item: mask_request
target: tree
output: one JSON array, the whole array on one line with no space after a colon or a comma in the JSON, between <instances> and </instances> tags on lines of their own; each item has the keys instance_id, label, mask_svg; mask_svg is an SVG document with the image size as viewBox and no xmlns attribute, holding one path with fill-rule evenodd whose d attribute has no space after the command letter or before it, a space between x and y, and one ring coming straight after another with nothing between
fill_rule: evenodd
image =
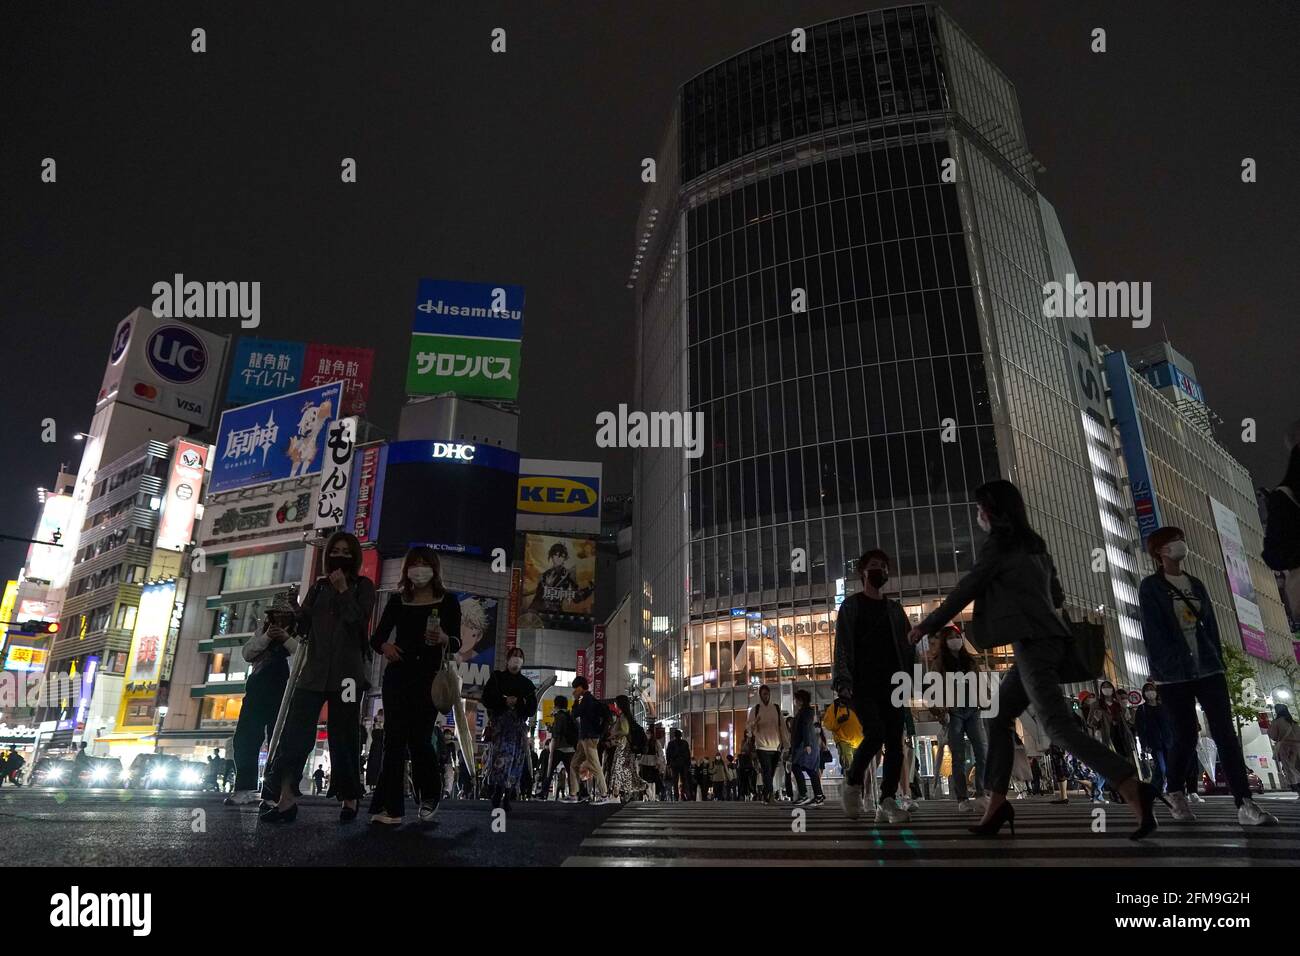
<instances>
[{"instance_id":1,"label":"tree","mask_svg":"<svg viewBox=\"0 0 1300 956\"><path fill-rule=\"evenodd\" d=\"M1240 742L1243 724L1257 720L1262 698L1258 689L1258 679L1253 666L1242 651L1233 646L1225 644L1222 648L1226 679L1234 721Z\"/></svg>"}]
</instances>

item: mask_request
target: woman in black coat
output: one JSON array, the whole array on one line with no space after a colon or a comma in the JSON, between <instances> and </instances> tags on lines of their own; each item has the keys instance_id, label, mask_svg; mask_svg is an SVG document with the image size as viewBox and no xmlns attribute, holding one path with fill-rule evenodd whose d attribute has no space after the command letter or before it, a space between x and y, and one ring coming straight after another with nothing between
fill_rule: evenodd
<instances>
[{"instance_id":1,"label":"woman in black coat","mask_svg":"<svg viewBox=\"0 0 1300 956\"><path fill-rule=\"evenodd\" d=\"M524 651L516 645L507 652L506 671L494 671L483 691L482 700L491 720L491 759L487 777L493 807L510 811L510 791L518 786L527 762L531 761L531 749L527 737L527 720L534 715L537 705L535 684L521 673L524 657Z\"/></svg>"},{"instance_id":2,"label":"woman in black coat","mask_svg":"<svg viewBox=\"0 0 1300 956\"><path fill-rule=\"evenodd\" d=\"M961 579L942 604L908 634L913 643L941 629L974 600L971 640L979 648L1013 644L1015 663L999 684L996 715L991 721L986 779L992 795L981 824L969 830L977 835L994 835L1008 822L1014 835L1014 810L1006 800L1014 757L1014 720L1030 705L1053 742L1079 757L1104 774L1138 816L1139 825L1130 838L1141 839L1157 828L1151 804L1159 796L1153 787L1138 780L1134 766L1091 737L1078 726L1062 693L1060 675L1071 635L1058 611L1065 599L1045 542L1029 525L1023 497L1012 483L998 479L981 486L974 491L979 526L989 534L974 568Z\"/></svg>"},{"instance_id":3,"label":"woman in black coat","mask_svg":"<svg viewBox=\"0 0 1300 956\"><path fill-rule=\"evenodd\" d=\"M386 663L382 681L385 721L381 769L370 807L371 822L398 826L404 816L405 766L409 754L420 821L432 820L438 809L442 787L438 758L433 742L437 713L431 698L432 684L443 663L444 655L460 650L461 611L458 599L443 586L438 555L428 547L411 548L404 560L398 589L390 598L370 642L373 649L384 656Z\"/></svg>"}]
</instances>

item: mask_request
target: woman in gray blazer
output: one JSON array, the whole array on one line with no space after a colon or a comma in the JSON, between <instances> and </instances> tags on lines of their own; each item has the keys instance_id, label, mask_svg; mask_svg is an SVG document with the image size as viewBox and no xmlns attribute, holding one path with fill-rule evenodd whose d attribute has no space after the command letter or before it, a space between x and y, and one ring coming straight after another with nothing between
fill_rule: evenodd
<instances>
[{"instance_id":1,"label":"woman in gray blazer","mask_svg":"<svg viewBox=\"0 0 1300 956\"><path fill-rule=\"evenodd\" d=\"M1014 835L1014 810L1006 800L1014 755L1014 721L1030 705L1053 742L1104 774L1138 815L1139 825L1130 838L1139 840L1157 829L1152 804L1159 794L1137 778L1134 766L1091 737L1074 720L1062 692L1059 674L1067 653L1070 631L1058 611L1065 597L1044 540L1029 526L1023 497L1009 481L997 480L982 485L974 492L979 526L989 534L975 565L940 606L908 634L913 643L941 629L974 600L974 612L969 634L973 644L984 649L1011 643L1016 663L1001 680L990 725L986 779L992 796L980 825L969 829L977 835L995 835L1006 822Z\"/></svg>"}]
</instances>

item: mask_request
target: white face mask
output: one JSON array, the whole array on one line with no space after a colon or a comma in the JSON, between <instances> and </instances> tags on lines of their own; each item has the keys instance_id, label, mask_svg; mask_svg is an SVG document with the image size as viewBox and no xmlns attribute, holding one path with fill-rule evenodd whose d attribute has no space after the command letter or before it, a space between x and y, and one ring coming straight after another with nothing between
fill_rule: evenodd
<instances>
[{"instance_id":1,"label":"white face mask","mask_svg":"<svg viewBox=\"0 0 1300 956\"><path fill-rule=\"evenodd\" d=\"M434 573L431 568L424 566L417 566L409 569L407 575L410 581L417 587L423 587L429 584L433 580Z\"/></svg>"},{"instance_id":2,"label":"white face mask","mask_svg":"<svg viewBox=\"0 0 1300 956\"><path fill-rule=\"evenodd\" d=\"M963 646L963 639L959 638L953 638L946 641L948 648L955 652L960 650Z\"/></svg>"},{"instance_id":3,"label":"white face mask","mask_svg":"<svg viewBox=\"0 0 1300 956\"><path fill-rule=\"evenodd\" d=\"M1149 691L1144 694L1145 699L1150 702L1155 702L1157 695L1155 691Z\"/></svg>"},{"instance_id":4,"label":"white face mask","mask_svg":"<svg viewBox=\"0 0 1300 956\"><path fill-rule=\"evenodd\" d=\"M1108 688L1103 688L1102 691L1103 696L1107 697L1111 697L1114 693L1112 689Z\"/></svg>"},{"instance_id":5,"label":"white face mask","mask_svg":"<svg viewBox=\"0 0 1300 956\"><path fill-rule=\"evenodd\" d=\"M517 657L512 657L507 664L508 670L512 673L518 673L522 667L522 660Z\"/></svg>"},{"instance_id":6,"label":"white face mask","mask_svg":"<svg viewBox=\"0 0 1300 956\"><path fill-rule=\"evenodd\" d=\"M1173 561L1180 561L1184 559L1188 552L1187 546L1185 541L1172 541L1162 549L1162 553Z\"/></svg>"},{"instance_id":7,"label":"white face mask","mask_svg":"<svg viewBox=\"0 0 1300 956\"><path fill-rule=\"evenodd\" d=\"M977 525L986 533L990 532L991 528L991 523L982 511L978 511L977 514Z\"/></svg>"}]
</instances>

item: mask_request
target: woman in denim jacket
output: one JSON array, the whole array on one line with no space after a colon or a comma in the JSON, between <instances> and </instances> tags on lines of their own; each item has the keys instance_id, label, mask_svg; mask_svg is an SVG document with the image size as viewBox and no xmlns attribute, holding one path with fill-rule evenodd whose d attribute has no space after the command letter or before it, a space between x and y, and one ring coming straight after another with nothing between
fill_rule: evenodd
<instances>
[{"instance_id":1,"label":"woman in denim jacket","mask_svg":"<svg viewBox=\"0 0 1300 956\"><path fill-rule=\"evenodd\" d=\"M1233 721L1218 626L1208 592L1201 580L1183 571L1182 564L1188 552L1182 529L1164 526L1151 533L1146 546L1158 569L1140 583L1139 597L1147 654L1153 678L1168 709L1174 735L1169 754L1167 794L1176 821L1195 821L1185 791L1186 781L1196 759L1199 730L1195 709L1198 702L1203 710L1238 808L1239 823L1248 826L1277 823L1277 819L1253 803L1249 789L1247 771Z\"/></svg>"}]
</instances>

